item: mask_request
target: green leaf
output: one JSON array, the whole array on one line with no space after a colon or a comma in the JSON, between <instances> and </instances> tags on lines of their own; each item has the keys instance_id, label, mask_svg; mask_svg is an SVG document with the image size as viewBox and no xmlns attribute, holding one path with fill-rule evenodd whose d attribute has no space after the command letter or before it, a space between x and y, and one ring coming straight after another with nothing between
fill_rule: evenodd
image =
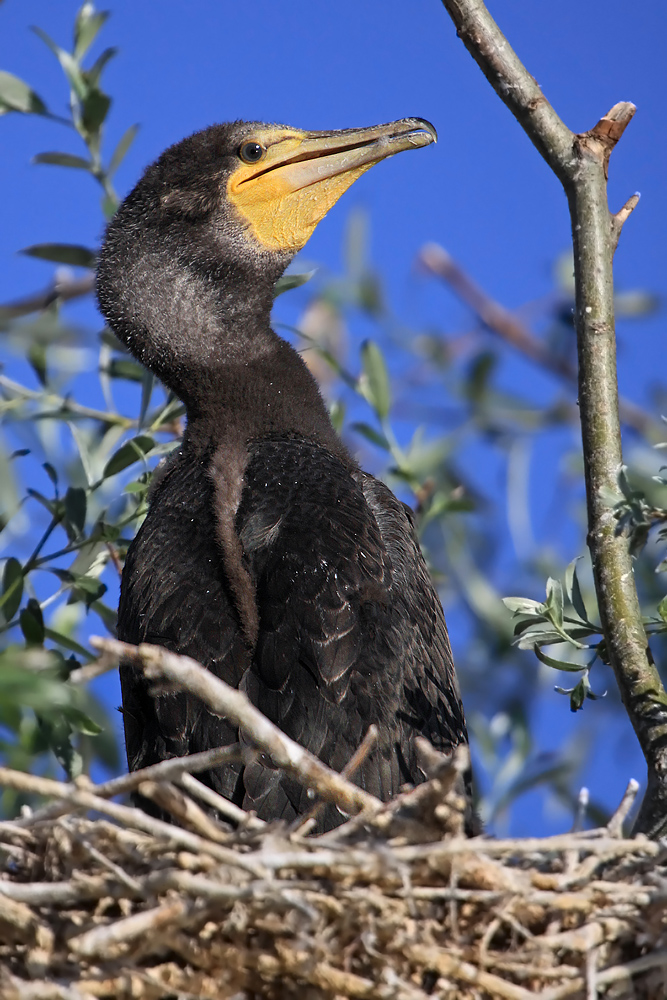
<instances>
[{"instance_id":1,"label":"green leaf","mask_svg":"<svg viewBox=\"0 0 667 1000\"><path fill-rule=\"evenodd\" d=\"M340 436L342 432L345 420L346 410L345 403L339 400L335 400L330 405L329 410L329 414L333 427Z\"/></svg>"},{"instance_id":2,"label":"green leaf","mask_svg":"<svg viewBox=\"0 0 667 1000\"><path fill-rule=\"evenodd\" d=\"M351 425L352 430L358 433L372 443L386 451L390 451L390 447L385 435L379 432L365 422L356 422Z\"/></svg>"},{"instance_id":3,"label":"green leaf","mask_svg":"<svg viewBox=\"0 0 667 1000\"><path fill-rule=\"evenodd\" d=\"M663 621L667 622L667 596L665 596L658 605L657 610L659 615Z\"/></svg>"},{"instance_id":4,"label":"green leaf","mask_svg":"<svg viewBox=\"0 0 667 1000\"><path fill-rule=\"evenodd\" d=\"M381 419L386 419L390 410L391 398L389 379L383 354L375 342L368 340L362 345L361 352L363 375L360 381L360 388L362 393Z\"/></svg>"},{"instance_id":5,"label":"green leaf","mask_svg":"<svg viewBox=\"0 0 667 1000\"><path fill-rule=\"evenodd\" d=\"M585 678L582 678L574 688L570 691L570 711L575 712L582 709L587 693Z\"/></svg>"},{"instance_id":6,"label":"green leaf","mask_svg":"<svg viewBox=\"0 0 667 1000\"><path fill-rule=\"evenodd\" d=\"M100 201L101 208L104 216L107 221L110 221L114 216L118 208L119 202L117 198L106 191Z\"/></svg>"},{"instance_id":7,"label":"green leaf","mask_svg":"<svg viewBox=\"0 0 667 1000\"><path fill-rule=\"evenodd\" d=\"M62 49L39 27L32 27L34 32L50 49L59 61L73 92L79 101L83 101L88 91L88 86L82 74L81 69L71 54Z\"/></svg>"},{"instance_id":8,"label":"green leaf","mask_svg":"<svg viewBox=\"0 0 667 1000\"><path fill-rule=\"evenodd\" d=\"M64 717L73 729L78 732L91 736L97 736L102 732L102 728L80 709L70 705L64 705L61 711Z\"/></svg>"},{"instance_id":9,"label":"green leaf","mask_svg":"<svg viewBox=\"0 0 667 1000\"><path fill-rule=\"evenodd\" d=\"M40 383L43 387L47 386L48 379L46 350L43 344L34 341L30 346L27 353L27 358L37 377Z\"/></svg>"},{"instance_id":10,"label":"green leaf","mask_svg":"<svg viewBox=\"0 0 667 1000\"><path fill-rule=\"evenodd\" d=\"M552 620L557 627L562 627L564 612L564 602L562 586L559 581L549 577L546 586L546 610L551 612Z\"/></svg>"},{"instance_id":11,"label":"green leaf","mask_svg":"<svg viewBox=\"0 0 667 1000\"><path fill-rule=\"evenodd\" d=\"M311 280L316 272L316 268L310 271L302 273L292 273L281 276L276 282L274 286L274 298L286 292L299 287Z\"/></svg>"},{"instance_id":12,"label":"green leaf","mask_svg":"<svg viewBox=\"0 0 667 1000\"><path fill-rule=\"evenodd\" d=\"M91 458L83 430L76 425L73 421L68 421L68 426L71 432L78 451L88 486L92 487L95 480Z\"/></svg>"},{"instance_id":13,"label":"green leaf","mask_svg":"<svg viewBox=\"0 0 667 1000\"><path fill-rule=\"evenodd\" d=\"M143 375L140 411L138 422L139 428L143 428L146 416L150 403L155 382L153 374L149 371L145 370Z\"/></svg>"},{"instance_id":14,"label":"green leaf","mask_svg":"<svg viewBox=\"0 0 667 1000\"><path fill-rule=\"evenodd\" d=\"M38 722L48 746L54 754L56 758L65 771L71 781L83 772L83 761L81 756L75 748L71 740L72 731L68 722L65 718L65 705L58 714L50 713L38 716Z\"/></svg>"},{"instance_id":15,"label":"green leaf","mask_svg":"<svg viewBox=\"0 0 667 1000\"><path fill-rule=\"evenodd\" d=\"M149 483L139 480L135 480L135 481L128 483L124 488L123 492L133 494L141 494L146 492L149 487Z\"/></svg>"},{"instance_id":16,"label":"green leaf","mask_svg":"<svg viewBox=\"0 0 667 1000\"><path fill-rule=\"evenodd\" d=\"M10 622L19 608L23 593L24 577L21 564L15 557L9 557L6 562L3 570L2 593L0 600L0 606L6 621Z\"/></svg>"},{"instance_id":17,"label":"green leaf","mask_svg":"<svg viewBox=\"0 0 667 1000\"><path fill-rule=\"evenodd\" d=\"M82 535L84 531L87 508L87 498L85 490L79 487L69 487L64 499L66 519L75 530L77 535Z\"/></svg>"},{"instance_id":18,"label":"green leaf","mask_svg":"<svg viewBox=\"0 0 667 1000\"><path fill-rule=\"evenodd\" d=\"M503 604L511 611L515 613L531 615L542 614L546 605L537 601L521 597L507 597L502 599Z\"/></svg>"},{"instance_id":19,"label":"green leaf","mask_svg":"<svg viewBox=\"0 0 667 1000\"><path fill-rule=\"evenodd\" d=\"M79 266L94 269L97 263L97 255L88 248L78 245L51 243L30 246L19 251L22 254L36 258L74 266Z\"/></svg>"},{"instance_id":20,"label":"green leaf","mask_svg":"<svg viewBox=\"0 0 667 1000\"><path fill-rule=\"evenodd\" d=\"M58 510L58 505L33 488L28 487L25 492L31 497L39 502L53 517Z\"/></svg>"},{"instance_id":21,"label":"green leaf","mask_svg":"<svg viewBox=\"0 0 667 1000\"><path fill-rule=\"evenodd\" d=\"M49 628L45 628L45 637L50 640L60 645L88 661L95 659L93 654L74 640L64 634Z\"/></svg>"},{"instance_id":22,"label":"green leaf","mask_svg":"<svg viewBox=\"0 0 667 1000\"><path fill-rule=\"evenodd\" d=\"M90 171L93 166L92 162L81 157L67 153L55 152L44 152L34 156L32 160L32 164L42 164L57 165L65 167Z\"/></svg>"},{"instance_id":23,"label":"green leaf","mask_svg":"<svg viewBox=\"0 0 667 1000\"><path fill-rule=\"evenodd\" d=\"M121 138L112 155L107 170L107 175L111 178L122 162L136 136L139 129L139 124L134 124L128 128Z\"/></svg>"},{"instance_id":24,"label":"green leaf","mask_svg":"<svg viewBox=\"0 0 667 1000\"><path fill-rule=\"evenodd\" d=\"M96 11L93 3L85 2L77 13L74 26L74 58L80 60L87 51L109 16L109 11Z\"/></svg>"},{"instance_id":25,"label":"green leaf","mask_svg":"<svg viewBox=\"0 0 667 1000\"><path fill-rule=\"evenodd\" d=\"M565 574L565 589L568 599L583 622L589 621L585 604L581 590L576 570L577 558L568 565Z\"/></svg>"},{"instance_id":26,"label":"green leaf","mask_svg":"<svg viewBox=\"0 0 667 1000\"><path fill-rule=\"evenodd\" d=\"M148 436L139 435L124 444L109 460L104 469L103 480L122 471L135 462L141 459L153 449L155 444L154 439Z\"/></svg>"},{"instance_id":27,"label":"green leaf","mask_svg":"<svg viewBox=\"0 0 667 1000\"><path fill-rule=\"evenodd\" d=\"M106 585L94 576L75 573L67 570L53 569L50 571L60 579L67 589L71 590L69 603L83 602L87 609L104 595L107 589ZM71 648L68 644L69 640L57 639L67 648ZM83 648L78 649L73 651L82 656Z\"/></svg>"},{"instance_id":28,"label":"green leaf","mask_svg":"<svg viewBox=\"0 0 667 1000\"><path fill-rule=\"evenodd\" d=\"M541 625L538 618L538 625L528 622L518 622L515 626L514 633L515 637L514 644L520 649L532 649L533 645L537 644L541 646L557 644L565 641L562 634L549 625ZM591 648L584 643L577 642L581 639L587 639L596 634L596 629L582 627L578 628L568 627L567 632L569 640L575 648Z\"/></svg>"},{"instance_id":29,"label":"green leaf","mask_svg":"<svg viewBox=\"0 0 667 1000\"><path fill-rule=\"evenodd\" d=\"M84 71L84 76L90 86L98 87L101 75L107 63L117 54L118 50L116 47L110 47L104 50L89 70Z\"/></svg>"},{"instance_id":30,"label":"green leaf","mask_svg":"<svg viewBox=\"0 0 667 1000\"><path fill-rule=\"evenodd\" d=\"M19 624L27 645L32 646L42 646L45 638L45 632L42 612L39 603L36 599L31 598L26 607L20 612Z\"/></svg>"},{"instance_id":31,"label":"green leaf","mask_svg":"<svg viewBox=\"0 0 667 1000\"><path fill-rule=\"evenodd\" d=\"M549 656L542 651L538 645L533 645L534 652L538 659L546 665L555 669L565 671L578 673L589 669L587 664L578 664L567 661L563 661Z\"/></svg>"},{"instance_id":32,"label":"green leaf","mask_svg":"<svg viewBox=\"0 0 667 1000\"><path fill-rule=\"evenodd\" d=\"M57 472L51 463L45 461L42 466L46 472L54 487L57 491L58 485L58 477Z\"/></svg>"},{"instance_id":33,"label":"green leaf","mask_svg":"<svg viewBox=\"0 0 667 1000\"><path fill-rule=\"evenodd\" d=\"M145 370L142 366L133 360L122 358L113 358L107 367L106 371L111 378L123 378L130 381L143 382Z\"/></svg>"},{"instance_id":34,"label":"green leaf","mask_svg":"<svg viewBox=\"0 0 667 1000\"><path fill-rule=\"evenodd\" d=\"M100 90L96 88L91 88L82 102L82 123L83 127L88 133L93 134L98 132L107 115L111 105L111 98Z\"/></svg>"},{"instance_id":35,"label":"green leaf","mask_svg":"<svg viewBox=\"0 0 667 1000\"><path fill-rule=\"evenodd\" d=\"M12 111L44 115L48 113L46 105L31 87L19 78L7 72L0 71L0 115Z\"/></svg>"}]
</instances>

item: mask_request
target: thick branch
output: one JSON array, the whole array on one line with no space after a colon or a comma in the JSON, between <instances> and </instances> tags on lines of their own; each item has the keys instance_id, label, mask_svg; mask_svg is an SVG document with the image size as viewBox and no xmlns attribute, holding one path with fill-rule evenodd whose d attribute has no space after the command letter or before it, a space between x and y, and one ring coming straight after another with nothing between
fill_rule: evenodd
<instances>
[{"instance_id":1,"label":"thick branch","mask_svg":"<svg viewBox=\"0 0 667 1000\"><path fill-rule=\"evenodd\" d=\"M627 711L648 764L648 788L637 827L656 836L667 826L667 696L649 652L640 610L627 538L618 532L613 506L622 499L618 483L622 457L616 365L612 263L620 227L636 203L631 199L616 217L608 211L606 183L610 153L634 114L634 106L624 101L614 106L590 131L577 136L563 124L507 42L481 0L442 0L462 39L491 84L562 182L568 199L573 233L576 295L576 320L579 366L579 392L588 512L588 539L606 648Z\"/></svg>"},{"instance_id":2,"label":"thick branch","mask_svg":"<svg viewBox=\"0 0 667 1000\"><path fill-rule=\"evenodd\" d=\"M574 135L561 120L545 97L536 81L526 69L491 16L482 0L442 0L456 27L457 33L495 91L524 129L530 139L555 173L563 180L565 166L572 157Z\"/></svg>"}]
</instances>

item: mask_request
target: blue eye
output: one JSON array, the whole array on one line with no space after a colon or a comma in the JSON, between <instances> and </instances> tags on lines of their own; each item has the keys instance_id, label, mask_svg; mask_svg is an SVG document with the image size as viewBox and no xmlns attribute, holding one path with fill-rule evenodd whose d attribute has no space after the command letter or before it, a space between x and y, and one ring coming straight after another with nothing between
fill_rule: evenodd
<instances>
[{"instance_id":1,"label":"blue eye","mask_svg":"<svg viewBox=\"0 0 667 1000\"><path fill-rule=\"evenodd\" d=\"M262 145L256 142L248 142L241 146L239 153L240 158L247 163L256 163L263 157L266 151Z\"/></svg>"}]
</instances>

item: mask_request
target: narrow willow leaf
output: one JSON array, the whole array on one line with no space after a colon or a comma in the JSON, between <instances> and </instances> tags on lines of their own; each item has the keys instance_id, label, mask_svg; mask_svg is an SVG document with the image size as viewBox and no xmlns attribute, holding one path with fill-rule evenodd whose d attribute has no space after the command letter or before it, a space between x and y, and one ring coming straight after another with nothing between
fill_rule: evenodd
<instances>
[{"instance_id":1,"label":"narrow willow leaf","mask_svg":"<svg viewBox=\"0 0 667 1000\"><path fill-rule=\"evenodd\" d=\"M32 598L28 602L27 606L21 611L19 621L20 627L27 644L30 645L42 646L45 638L45 632L42 612L38 601Z\"/></svg>"},{"instance_id":2,"label":"narrow willow leaf","mask_svg":"<svg viewBox=\"0 0 667 1000\"><path fill-rule=\"evenodd\" d=\"M84 659L88 661L95 659L94 655L74 640L60 632L45 627L45 637L76 654Z\"/></svg>"},{"instance_id":3,"label":"narrow willow leaf","mask_svg":"<svg viewBox=\"0 0 667 1000\"><path fill-rule=\"evenodd\" d=\"M517 613L531 615L540 614L544 612L544 604L534 600L521 597L507 597L502 599L503 604L512 612Z\"/></svg>"},{"instance_id":4,"label":"narrow willow leaf","mask_svg":"<svg viewBox=\"0 0 667 1000\"><path fill-rule=\"evenodd\" d=\"M88 486L92 487L95 481L94 471L88 446L84 432L72 421L68 421L68 426L71 432L79 454Z\"/></svg>"},{"instance_id":5,"label":"narrow willow leaf","mask_svg":"<svg viewBox=\"0 0 667 1000\"><path fill-rule=\"evenodd\" d=\"M152 437L140 435L125 443L109 460L104 468L103 477L105 479L118 473L137 461L141 459L153 449L155 443Z\"/></svg>"},{"instance_id":6,"label":"narrow willow leaf","mask_svg":"<svg viewBox=\"0 0 667 1000\"><path fill-rule=\"evenodd\" d=\"M81 69L71 54L62 49L39 27L33 27L34 33L46 44L56 57L60 63L72 90L79 101L84 101L88 90L88 86L82 74Z\"/></svg>"},{"instance_id":7,"label":"narrow willow leaf","mask_svg":"<svg viewBox=\"0 0 667 1000\"><path fill-rule=\"evenodd\" d=\"M80 60L84 56L109 16L109 11L96 11L92 3L87 2L83 4L77 13L74 28L74 58Z\"/></svg>"},{"instance_id":8,"label":"narrow willow leaf","mask_svg":"<svg viewBox=\"0 0 667 1000\"><path fill-rule=\"evenodd\" d=\"M104 50L89 70L85 71L85 76L89 84L94 87L98 87L100 78L104 68L111 58L117 54L118 50L116 47L110 47Z\"/></svg>"},{"instance_id":9,"label":"narrow willow leaf","mask_svg":"<svg viewBox=\"0 0 667 1000\"><path fill-rule=\"evenodd\" d=\"M34 156L32 160L32 164L42 164L55 165L88 171L92 169L93 165L90 161L78 156L66 153L56 152L44 152Z\"/></svg>"},{"instance_id":10,"label":"narrow willow leaf","mask_svg":"<svg viewBox=\"0 0 667 1000\"><path fill-rule=\"evenodd\" d=\"M111 157L107 170L107 175L111 178L122 162L136 136L140 126L137 123L128 128L119 141Z\"/></svg>"},{"instance_id":11,"label":"narrow willow leaf","mask_svg":"<svg viewBox=\"0 0 667 1000\"><path fill-rule=\"evenodd\" d=\"M312 279L316 272L316 269L302 273L292 273L284 275L277 280L274 286L274 298L286 292L294 289L300 287Z\"/></svg>"},{"instance_id":12,"label":"narrow willow leaf","mask_svg":"<svg viewBox=\"0 0 667 1000\"><path fill-rule=\"evenodd\" d=\"M109 96L97 88L91 88L82 102L82 123L85 130L91 134L96 134L99 130L107 115L111 105L111 100Z\"/></svg>"},{"instance_id":13,"label":"narrow willow leaf","mask_svg":"<svg viewBox=\"0 0 667 1000\"><path fill-rule=\"evenodd\" d=\"M386 451L390 450L389 444L385 436L364 422L356 422L351 425L353 430L358 433L372 443Z\"/></svg>"},{"instance_id":14,"label":"narrow willow leaf","mask_svg":"<svg viewBox=\"0 0 667 1000\"><path fill-rule=\"evenodd\" d=\"M587 690L584 677L576 686L575 686L570 694L570 710L574 713L581 709L586 698Z\"/></svg>"},{"instance_id":15,"label":"narrow willow leaf","mask_svg":"<svg viewBox=\"0 0 667 1000\"><path fill-rule=\"evenodd\" d=\"M49 478L57 491L58 483L58 477L57 472L51 463L45 461L42 466L46 472Z\"/></svg>"},{"instance_id":16,"label":"narrow willow leaf","mask_svg":"<svg viewBox=\"0 0 667 1000\"><path fill-rule=\"evenodd\" d=\"M64 710L66 706L63 706L57 718L51 715L38 719L45 734L50 749L67 774L68 779L72 781L81 775L83 771L83 758L73 745L71 737L72 731L68 722L64 717Z\"/></svg>"},{"instance_id":17,"label":"narrow willow leaf","mask_svg":"<svg viewBox=\"0 0 667 1000\"><path fill-rule=\"evenodd\" d=\"M51 243L34 245L20 250L19 253L36 258L74 266L78 266L95 269L97 261L97 255L88 248L78 245Z\"/></svg>"},{"instance_id":18,"label":"narrow willow leaf","mask_svg":"<svg viewBox=\"0 0 667 1000\"><path fill-rule=\"evenodd\" d=\"M570 672L578 673L588 670L588 665L584 664L579 664L554 658L549 656L542 651L539 646L535 645L533 647L535 654L540 661L546 665L555 669Z\"/></svg>"},{"instance_id":19,"label":"narrow willow leaf","mask_svg":"<svg viewBox=\"0 0 667 1000\"><path fill-rule=\"evenodd\" d=\"M563 590L559 581L549 577L546 586L546 592L547 598L545 603L548 611L551 611L554 623L557 627L562 627L564 612L564 603Z\"/></svg>"},{"instance_id":20,"label":"narrow willow leaf","mask_svg":"<svg viewBox=\"0 0 667 1000\"><path fill-rule=\"evenodd\" d=\"M576 565L579 557L571 562L566 569L564 581L565 585L565 591L569 600L582 622L589 623L586 609L577 574Z\"/></svg>"},{"instance_id":21,"label":"narrow willow leaf","mask_svg":"<svg viewBox=\"0 0 667 1000\"><path fill-rule=\"evenodd\" d=\"M145 370L142 366L133 360L125 358L113 358L107 369L108 373L111 378L121 378L137 382L142 382L144 378Z\"/></svg>"},{"instance_id":22,"label":"narrow willow leaf","mask_svg":"<svg viewBox=\"0 0 667 1000\"><path fill-rule=\"evenodd\" d=\"M48 382L47 357L45 348L42 343L34 342L30 346L27 353L27 358L41 385L46 388Z\"/></svg>"},{"instance_id":23,"label":"narrow willow leaf","mask_svg":"<svg viewBox=\"0 0 667 1000\"><path fill-rule=\"evenodd\" d=\"M36 92L27 84L19 78L7 72L0 71L0 115L12 111L44 115L48 113L46 105Z\"/></svg>"},{"instance_id":24,"label":"narrow willow leaf","mask_svg":"<svg viewBox=\"0 0 667 1000\"><path fill-rule=\"evenodd\" d=\"M383 354L375 342L368 340L362 345L361 356L364 377L361 388L363 394L382 420L388 416L391 403L391 397L389 379Z\"/></svg>"},{"instance_id":25,"label":"narrow willow leaf","mask_svg":"<svg viewBox=\"0 0 667 1000\"><path fill-rule=\"evenodd\" d=\"M21 563L15 558L11 557L6 560L3 572L2 589L2 596L0 600L0 606L6 621L10 621L19 609L23 593L24 577Z\"/></svg>"},{"instance_id":26,"label":"narrow willow leaf","mask_svg":"<svg viewBox=\"0 0 667 1000\"><path fill-rule=\"evenodd\" d=\"M146 370L143 375L140 411L138 422L140 430L144 425L146 416L150 403L153 391L155 379L153 375L150 371Z\"/></svg>"},{"instance_id":27,"label":"narrow willow leaf","mask_svg":"<svg viewBox=\"0 0 667 1000\"><path fill-rule=\"evenodd\" d=\"M74 730L83 734L93 736L97 736L102 732L102 728L81 710L71 705L64 705L61 710L64 717Z\"/></svg>"},{"instance_id":28,"label":"narrow willow leaf","mask_svg":"<svg viewBox=\"0 0 667 1000\"><path fill-rule=\"evenodd\" d=\"M103 214L106 220L109 221L113 218L118 208L119 202L117 198L105 192L100 202Z\"/></svg>"},{"instance_id":29,"label":"narrow willow leaf","mask_svg":"<svg viewBox=\"0 0 667 1000\"><path fill-rule=\"evenodd\" d=\"M66 519L79 535L83 534L85 524L87 508L87 498L85 490L79 487L69 487L64 499Z\"/></svg>"}]
</instances>

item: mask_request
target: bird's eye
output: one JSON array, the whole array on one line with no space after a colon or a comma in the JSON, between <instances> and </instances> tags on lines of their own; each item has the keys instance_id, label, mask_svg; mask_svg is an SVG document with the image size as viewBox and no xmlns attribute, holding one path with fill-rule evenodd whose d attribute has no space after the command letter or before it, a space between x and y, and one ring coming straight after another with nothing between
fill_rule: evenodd
<instances>
[{"instance_id":1,"label":"bird's eye","mask_svg":"<svg viewBox=\"0 0 667 1000\"><path fill-rule=\"evenodd\" d=\"M266 151L263 146L256 142L248 142L241 146L239 152L240 158L247 163L256 163L263 157Z\"/></svg>"}]
</instances>

